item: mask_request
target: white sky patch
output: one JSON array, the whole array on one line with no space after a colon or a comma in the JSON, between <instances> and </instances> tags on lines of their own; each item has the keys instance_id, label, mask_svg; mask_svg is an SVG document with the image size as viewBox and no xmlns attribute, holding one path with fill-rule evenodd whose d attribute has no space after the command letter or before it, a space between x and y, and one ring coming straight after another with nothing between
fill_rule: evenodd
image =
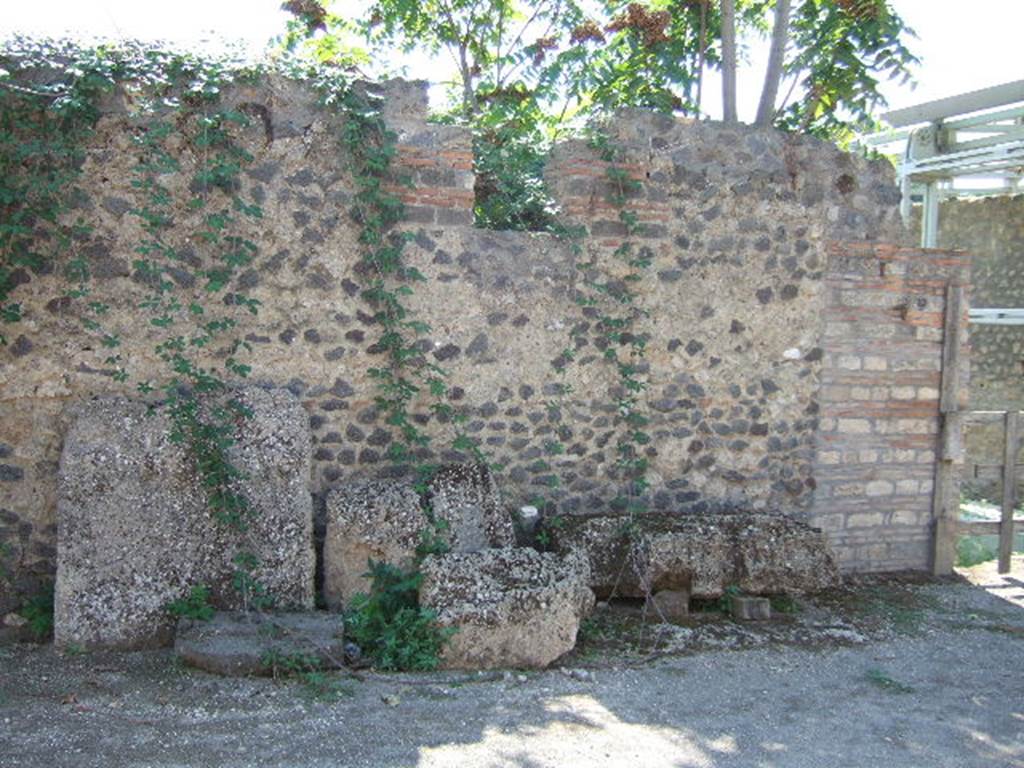
<instances>
[{"instance_id":1,"label":"white sky patch","mask_svg":"<svg viewBox=\"0 0 1024 768\"><path fill-rule=\"evenodd\" d=\"M243 41L251 51L259 51L272 37L282 32L288 15L280 9L280 0L176 0L172 3L141 2L137 0L54 0L32 3L2 0L3 10L0 16L0 38L19 32L32 35L160 40L193 46L217 46L222 41ZM882 87L893 109L1004 82L1024 78L1024 62L1019 53L1021 24L1024 20L1024 4L1019 0L972 0L968 5L952 0L893 0L893 7L919 35L911 47L923 60L917 73L918 89L887 82ZM756 110L767 47L759 40L751 45L751 65L743 68L739 76L740 118L751 119ZM409 70L418 76L441 82L451 77L451 64L446 56L433 61L421 56L413 58ZM711 73L705 91L709 96L704 108L714 117L721 115L719 79Z\"/></svg>"}]
</instances>

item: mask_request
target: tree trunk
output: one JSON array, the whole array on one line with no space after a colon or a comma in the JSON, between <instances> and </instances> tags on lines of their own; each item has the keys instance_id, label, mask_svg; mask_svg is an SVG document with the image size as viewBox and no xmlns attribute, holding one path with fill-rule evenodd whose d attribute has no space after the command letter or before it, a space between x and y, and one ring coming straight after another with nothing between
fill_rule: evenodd
<instances>
[{"instance_id":1,"label":"tree trunk","mask_svg":"<svg viewBox=\"0 0 1024 768\"><path fill-rule=\"evenodd\" d=\"M777 0L769 59L766 74L755 123L760 126L770 125L775 115L775 105L782 76L786 47L788 40L788 36L791 0Z\"/></svg>"},{"instance_id":2,"label":"tree trunk","mask_svg":"<svg viewBox=\"0 0 1024 768\"><path fill-rule=\"evenodd\" d=\"M726 124L734 124L738 121L736 101L736 56L735 25L735 0L722 0L721 14L722 29L721 33L722 43L722 73L723 95L723 119Z\"/></svg>"}]
</instances>

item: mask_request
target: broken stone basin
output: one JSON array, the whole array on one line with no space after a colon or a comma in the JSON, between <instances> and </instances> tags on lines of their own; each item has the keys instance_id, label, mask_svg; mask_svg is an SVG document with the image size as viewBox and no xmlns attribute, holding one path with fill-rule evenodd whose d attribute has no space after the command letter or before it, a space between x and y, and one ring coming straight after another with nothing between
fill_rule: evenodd
<instances>
[{"instance_id":1,"label":"broken stone basin","mask_svg":"<svg viewBox=\"0 0 1024 768\"><path fill-rule=\"evenodd\" d=\"M441 666L451 669L543 668L574 647L580 622L594 606L594 595L588 587L589 570L585 559L577 554L562 555L523 549L493 549L428 557L424 562L420 599L422 605L435 611L442 626L457 628L442 652Z\"/></svg>"},{"instance_id":2,"label":"broken stone basin","mask_svg":"<svg viewBox=\"0 0 1024 768\"><path fill-rule=\"evenodd\" d=\"M176 634L174 650L186 664L212 673L229 676L270 675L276 666L290 672L340 668L344 659L343 620L338 614L313 613L271 614L232 612L222 612L207 621L180 619Z\"/></svg>"},{"instance_id":3,"label":"broken stone basin","mask_svg":"<svg viewBox=\"0 0 1024 768\"><path fill-rule=\"evenodd\" d=\"M357 480L338 487L328 494L324 551L325 599L329 608L339 610L346 608L356 594L369 592L371 583L365 576L370 559L402 567L411 566L422 534L431 526L418 491L409 480ZM512 546L516 541L511 517L502 503L496 482L488 466L479 463L441 465L427 484L426 497L435 518L444 524L442 535L452 552L467 552Z\"/></svg>"},{"instance_id":4,"label":"broken stone basin","mask_svg":"<svg viewBox=\"0 0 1024 768\"><path fill-rule=\"evenodd\" d=\"M503 504L497 484L489 467L480 461L464 464L449 464L440 466L431 478L427 488L427 497L435 518L446 523L445 535L452 552L470 552L483 549L509 547L515 545L515 535L511 516Z\"/></svg>"},{"instance_id":5,"label":"broken stone basin","mask_svg":"<svg viewBox=\"0 0 1024 768\"><path fill-rule=\"evenodd\" d=\"M555 549L562 552L579 552L590 564L591 587L598 596L644 597L657 591L686 589L696 598L718 598L732 585L752 594L806 594L837 586L840 574L823 533L799 521L779 515L744 513L708 515L677 515L655 512L642 514L565 517L559 526L550 528Z\"/></svg>"}]
</instances>

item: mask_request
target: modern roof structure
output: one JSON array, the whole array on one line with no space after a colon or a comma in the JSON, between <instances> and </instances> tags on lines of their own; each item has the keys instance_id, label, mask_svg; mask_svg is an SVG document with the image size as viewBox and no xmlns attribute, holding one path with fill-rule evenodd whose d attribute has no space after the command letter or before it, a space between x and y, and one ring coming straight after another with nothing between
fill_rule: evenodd
<instances>
[{"instance_id":1,"label":"modern roof structure","mask_svg":"<svg viewBox=\"0 0 1024 768\"><path fill-rule=\"evenodd\" d=\"M909 219L914 198L923 201L921 246L936 247L940 198L978 195L1014 194L1024 191L1020 185L1024 172L1024 79L885 113L882 118L893 128L864 138L862 144L875 148L904 144L898 171L902 194L902 210L905 220ZM971 320L975 323L1024 326L1024 309L972 309Z\"/></svg>"}]
</instances>

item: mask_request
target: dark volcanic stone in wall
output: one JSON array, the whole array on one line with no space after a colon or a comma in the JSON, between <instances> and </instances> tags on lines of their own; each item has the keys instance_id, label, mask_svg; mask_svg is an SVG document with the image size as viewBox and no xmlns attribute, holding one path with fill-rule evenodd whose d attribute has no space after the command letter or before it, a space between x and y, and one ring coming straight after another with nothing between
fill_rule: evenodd
<instances>
[{"instance_id":1,"label":"dark volcanic stone in wall","mask_svg":"<svg viewBox=\"0 0 1024 768\"><path fill-rule=\"evenodd\" d=\"M597 275L614 294L633 289L645 318L619 340L624 360L631 340L644 339L642 411L649 416L651 494L680 512L744 505L804 514L809 502L810 422L823 362L821 274L829 260L829 241L838 237L894 238L895 203L886 201L887 172L816 141L629 112L615 124L629 164L642 184L628 202L644 225L636 252L652 262L639 283L628 286L618 271ZM408 205L406 260L426 277L407 300L413 315L431 327L415 354L448 372L445 402L458 418L434 411L425 386L413 401L413 422L433 438L416 459L433 462L468 458L451 446L457 428L504 468L497 474L510 506L534 502L551 511L582 513L605 509L627 486L616 465L624 428L615 402L622 384L603 356L609 347L599 327L602 310L576 304L580 260L565 243L544 234L480 231L467 226L473 203L472 136L460 127L428 125L413 100L395 112L399 141L396 163L414 177L414 186L394 190ZM337 149L338 123L319 110L312 95L283 82L241 87L227 101L266 106L270 129L259 120L245 147L255 157L242 176L240 196L260 200L265 215L241 232L260 249L238 287L262 303L259 315L244 320L254 378L288 387L303 404L316 444L311 486L318 494L356 478L397 474L387 456L396 432L374 405L379 392L371 371L387 363L376 312L362 297L370 278L361 266L357 227L348 214L354 188L347 160ZM81 348L53 276L26 275L25 302L36 326L0 352L0 363L18 371L0 389L0 418L8 424L55 401L126 390L101 370L91 353L67 367L68 350ZM11 513L32 526L31 544L51 545L56 488L52 467L64 430L54 417L20 429L14 455L1 458L0 483L11 495ZM625 229L605 201L601 164L584 144L558 147L550 165L552 188L569 215L601 233L585 239L583 258L611 265ZM140 205L124 115L102 118L84 167L83 186L104 199ZM134 309L146 287L113 273L95 289L111 302L111 326L137 354L130 356L132 382L150 377L159 367ZM124 203L90 209L96 239L113 258L137 247ZM183 204L174 210L183 232L198 228L197 214ZM169 176L169 187L187 203L188 173ZM182 251L201 263L200 248L181 242ZM214 201L230 207L232 197L210 189ZM224 350L210 350L210 366ZM201 282L179 290L201 292Z\"/></svg>"}]
</instances>

